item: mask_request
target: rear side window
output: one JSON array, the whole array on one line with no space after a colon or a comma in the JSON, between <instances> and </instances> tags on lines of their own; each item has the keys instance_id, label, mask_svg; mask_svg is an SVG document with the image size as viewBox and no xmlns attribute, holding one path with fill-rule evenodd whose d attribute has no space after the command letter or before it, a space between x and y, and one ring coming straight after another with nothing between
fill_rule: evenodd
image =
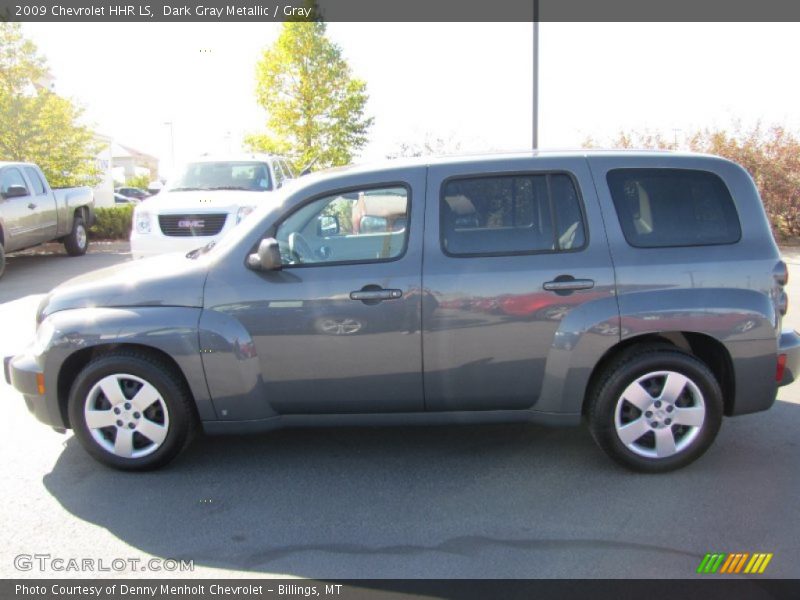
<instances>
[{"instance_id":1,"label":"rear side window","mask_svg":"<svg viewBox=\"0 0 800 600\"><path fill-rule=\"evenodd\" d=\"M741 236L741 227L731 194L720 177L710 172L695 170L671 169L618 169L607 172L607 180L623 233L628 243L633 246L646 248L730 244L738 241Z\"/></svg>"},{"instance_id":2,"label":"rear side window","mask_svg":"<svg viewBox=\"0 0 800 600\"><path fill-rule=\"evenodd\" d=\"M521 254L577 249L585 246L585 233L579 197L572 178L562 172L552 174L500 176L452 179L444 184L440 206L441 242L445 254L456 256Z\"/></svg>"}]
</instances>

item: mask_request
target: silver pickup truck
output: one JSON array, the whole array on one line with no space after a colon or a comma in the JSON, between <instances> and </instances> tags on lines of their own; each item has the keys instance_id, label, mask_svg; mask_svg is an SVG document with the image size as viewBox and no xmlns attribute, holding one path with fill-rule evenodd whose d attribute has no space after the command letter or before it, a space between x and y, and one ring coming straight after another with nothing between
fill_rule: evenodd
<instances>
[{"instance_id":1,"label":"silver pickup truck","mask_svg":"<svg viewBox=\"0 0 800 600\"><path fill-rule=\"evenodd\" d=\"M601 448L621 464L638 471L663 472L690 464L711 445L724 419L770 409L779 387L793 382L800 368L800 335L782 329L788 272L774 241L754 182L742 167L720 158L688 154L595 152L529 154L402 162L312 174L286 186L217 244L90 273L54 289L38 307L36 340L26 352L5 360L6 375L38 419L58 429L70 428L93 457L120 470L161 466L179 453L199 425L210 433L256 432L291 426L531 422L574 426L584 421ZM728 453L740 452L733 437L727 437Z\"/></svg>"},{"instance_id":2,"label":"silver pickup truck","mask_svg":"<svg viewBox=\"0 0 800 600\"><path fill-rule=\"evenodd\" d=\"M39 167L31 163L13 162L0 162L0 278L5 270L5 253L27 248L55 240L62 241L69 255L78 256L85 254L88 246L87 229L94 220L94 199L92 189L88 187L52 189Z\"/></svg>"}]
</instances>

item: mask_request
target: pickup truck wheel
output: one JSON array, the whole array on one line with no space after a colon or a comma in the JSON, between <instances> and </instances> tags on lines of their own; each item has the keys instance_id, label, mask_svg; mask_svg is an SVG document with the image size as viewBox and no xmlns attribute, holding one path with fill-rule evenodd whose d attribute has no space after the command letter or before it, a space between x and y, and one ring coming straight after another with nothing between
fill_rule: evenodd
<instances>
[{"instance_id":1,"label":"pickup truck wheel","mask_svg":"<svg viewBox=\"0 0 800 600\"><path fill-rule=\"evenodd\" d=\"M723 409L722 393L718 383L708 367L694 356L672 347L659 345L652 347L636 347L625 353L610 365L594 390L589 411L589 423L592 434L599 446L613 459L624 466L636 471L653 473L670 471L687 465L701 456L715 439L721 424Z\"/></svg>"},{"instance_id":2,"label":"pickup truck wheel","mask_svg":"<svg viewBox=\"0 0 800 600\"><path fill-rule=\"evenodd\" d=\"M177 456L188 442L196 422L191 396L181 378L155 358L139 352L121 352L103 356L92 361L81 371L72 386L68 403L69 418L76 436L90 455L106 465L123 470L149 470L162 466Z\"/></svg>"},{"instance_id":3,"label":"pickup truck wheel","mask_svg":"<svg viewBox=\"0 0 800 600\"><path fill-rule=\"evenodd\" d=\"M3 244L0 241L0 277L2 277L4 273L6 261L5 253Z\"/></svg>"},{"instance_id":4,"label":"pickup truck wheel","mask_svg":"<svg viewBox=\"0 0 800 600\"><path fill-rule=\"evenodd\" d=\"M73 223L73 228L70 234L64 238L64 245L67 252L70 256L80 256L85 254L88 248L88 235L85 223L82 217L76 216Z\"/></svg>"}]
</instances>

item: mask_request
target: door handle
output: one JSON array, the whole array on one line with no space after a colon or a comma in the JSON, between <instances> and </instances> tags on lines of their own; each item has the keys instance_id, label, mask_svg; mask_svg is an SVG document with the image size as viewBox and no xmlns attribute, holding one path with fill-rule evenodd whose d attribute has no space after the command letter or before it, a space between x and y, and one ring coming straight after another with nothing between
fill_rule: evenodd
<instances>
[{"instance_id":1,"label":"door handle","mask_svg":"<svg viewBox=\"0 0 800 600\"><path fill-rule=\"evenodd\" d=\"M37 205L33 203L29 203L27 206L30 210L34 210L37 206Z\"/></svg>"},{"instance_id":2,"label":"door handle","mask_svg":"<svg viewBox=\"0 0 800 600\"><path fill-rule=\"evenodd\" d=\"M580 279L568 278L558 278L552 281L548 281L542 285L545 290L557 292L570 292L578 290L590 289L594 287L595 282L590 279Z\"/></svg>"},{"instance_id":3,"label":"door handle","mask_svg":"<svg viewBox=\"0 0 800 600\"><path fill-rule=\"evenodd\" d=\"M403 294L401 289L392 289L374 288L371 286L365 286L365 288L357 291L353 291L349 294L351 299L371 304L377 303L384 300L399 299Z\"/></svg>"}]
</instances>

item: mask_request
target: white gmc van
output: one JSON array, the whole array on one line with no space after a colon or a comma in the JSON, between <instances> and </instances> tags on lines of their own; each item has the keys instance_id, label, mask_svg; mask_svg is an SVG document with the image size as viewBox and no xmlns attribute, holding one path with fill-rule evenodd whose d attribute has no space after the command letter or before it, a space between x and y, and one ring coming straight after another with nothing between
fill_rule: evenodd
<instances>
[{"instance_id":1,"label":"white gmc van","mask_svg":"<svg viewBox=\"0 0 800 600\"><path fill-rule=\"evenodd\" d=\"M218 239L244 219L253 209L272 198L272 193L294 176L285 159L277 156L251 154L237 157L203 157L187 164L168 183L161 192L137 205L134 211L133 224L130 240L133 257L138 258L176 251L188 252Z\"/></svg>"}]
</instances>

